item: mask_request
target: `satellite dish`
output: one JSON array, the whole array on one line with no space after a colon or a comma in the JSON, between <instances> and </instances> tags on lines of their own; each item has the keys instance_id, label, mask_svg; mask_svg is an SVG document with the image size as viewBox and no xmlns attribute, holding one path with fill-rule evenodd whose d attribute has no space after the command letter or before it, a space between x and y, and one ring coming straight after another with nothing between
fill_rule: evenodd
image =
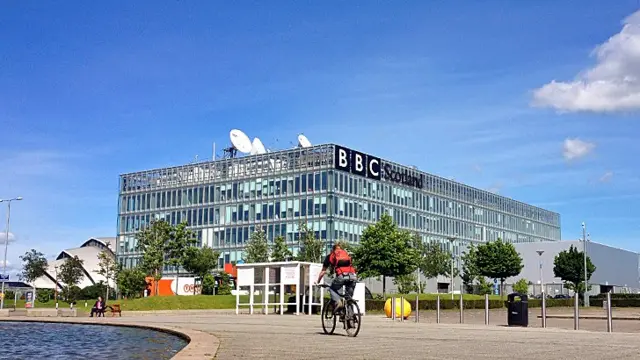
<instances>
[{"instance_id":1,"label":"satellite dish","mask_svg":"<svg viewBox=\"0 0 640 360\"><path fill-rule=\"evenodd\" d=\"M263 144L260 139L256 137L253 141L252 144L252 148L250 154L253 155L259 154L263 154L267 152Z\"/></svg>"},{"instance_id":2,"label":"satellite dish","mask_svg":"<svg viewBox=\"0 0 640 360\"><path fill-rule=\"evenodd\" d=\"M232 129L230 133L230 139L232 144L234 148L243 153L250 153L252 149L252 144L250 140L246 134L240 130L236 129Z\"/></svg>"},{"instance_id":3,"label":"satellite dish","mask_svg":"<svg viewBox=\"0 0 640 360\"><path fill-rule=\"evenodd\" d=\"M303 148L312 146L310 142L305 135L301 134L299 134L298 137L298 143L299 147L303 147Z\"/></svg>"}]
</instances>

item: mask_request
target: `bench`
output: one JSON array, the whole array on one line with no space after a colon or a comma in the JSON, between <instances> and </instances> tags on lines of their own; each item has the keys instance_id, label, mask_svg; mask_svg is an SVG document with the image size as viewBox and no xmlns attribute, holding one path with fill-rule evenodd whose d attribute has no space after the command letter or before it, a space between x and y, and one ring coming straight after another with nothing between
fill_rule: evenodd
<instances>
[{"instance_id":1,"label":"bench","mask_svg":"<svg viewBox=\"0 0 640 360\"><path fill-rule=\"evenodd\" d=\"M113 305L109 305L105 307L108 308L109 308L111 312L113 318L117 312L120 317L121 317L121 309L119 304L115 304Z\"/></svg>"}]
</instances>

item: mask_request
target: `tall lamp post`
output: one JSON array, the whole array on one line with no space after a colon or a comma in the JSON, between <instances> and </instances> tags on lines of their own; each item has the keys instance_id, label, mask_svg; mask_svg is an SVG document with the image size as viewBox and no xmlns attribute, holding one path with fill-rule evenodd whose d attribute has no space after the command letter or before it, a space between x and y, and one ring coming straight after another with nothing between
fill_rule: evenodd
<instances>
[{"instance_id":1,"label":"tall lamp post","mask_svg":"<svg viewBox=\"0 0 640 360\"><path fill-rule=\"evenodd\" d=\"M541 290L541 295L544 299L544 294L545 293L544 289L543 274L543 270L542 255L544 252L544 250L537 250L536 252L538 253L539 257L539 271Z\"/></svg>"},{"instance_id":2,"label":"tall lamp post","mask_svg":"<svg viewBox=\"0 0 640 360\"><path fill-rule=\"evenodd\" d=\"M454 266L455 260L454 247L454 243L456 239L455 237L448 237L447 239L450 241L451 247L450 246L452 259L451 266L451 271L450 275L451 281L451 298L453 301L454 297Z\"/></svg>"},{"instance_id":3,"label":"tall lamp post","mask_svg":"<svg viewBox=\"0 0 640 360\"><path fill-rule=\"evenodd\" d=\"M9 199L0 199L0 203L5 202L7 203L7 221L5 235L5 246L4 253L3 272L3 276L6 275L8 245L9 239L10 223L10 219L11 201L18 201L22 200L22 196ZM4 296L5 282L3 279L0 292L4 295L0 299L0 309L4 309Z\"/></svg>"},{"instance_id":4,"label":"tall lamp post","mask_svg":"<svg viewBox=\"0 0 640 360\"><path fill-rule=\"evenodd\" d=\"M587 259L587 247L586 230L586 226L584 222L582 222L583 238L583 250L584 282L585 289L584 290L584 306L589 308L590 304L588 292L588 282Z\"/></svg>"}]
</instances>

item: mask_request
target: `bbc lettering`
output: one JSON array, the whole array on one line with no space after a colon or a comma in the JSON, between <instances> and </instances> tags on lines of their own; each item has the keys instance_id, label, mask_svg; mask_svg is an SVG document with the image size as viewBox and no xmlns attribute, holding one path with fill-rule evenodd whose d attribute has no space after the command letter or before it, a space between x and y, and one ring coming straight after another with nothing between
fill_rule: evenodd
<instances>
[{"instance_id":1,"label":"bbc lettering","mask_svg":"<svg viewBox=\"0 0 640 360\"><path fill-rule=\"evenodd\" d=\"M380 158L375 157L336 145L335 148L334 161L336 169L362 176L375 180L381 180L381 162Z\"/></svg>"}]
</instances>

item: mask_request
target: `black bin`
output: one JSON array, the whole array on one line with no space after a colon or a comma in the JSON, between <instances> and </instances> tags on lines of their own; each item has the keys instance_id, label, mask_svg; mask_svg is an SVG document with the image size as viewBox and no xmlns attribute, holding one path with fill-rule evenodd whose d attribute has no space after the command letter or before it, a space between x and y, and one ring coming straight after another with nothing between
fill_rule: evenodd
<instances>
[{"instance_id":1,"label":"black bin","mask_svg":"<svg viewBox=\"0 0 640 360\"><path fill-rule=\"evenodd\" d=\"M514 293L508 294L507 304L508 314L507 318L508 326L520 326L527 327L528 325L529 314L528 313L528 296L524 294ZM520 300L515 300L517 296Z\"/></svg>"}]
</instances>

